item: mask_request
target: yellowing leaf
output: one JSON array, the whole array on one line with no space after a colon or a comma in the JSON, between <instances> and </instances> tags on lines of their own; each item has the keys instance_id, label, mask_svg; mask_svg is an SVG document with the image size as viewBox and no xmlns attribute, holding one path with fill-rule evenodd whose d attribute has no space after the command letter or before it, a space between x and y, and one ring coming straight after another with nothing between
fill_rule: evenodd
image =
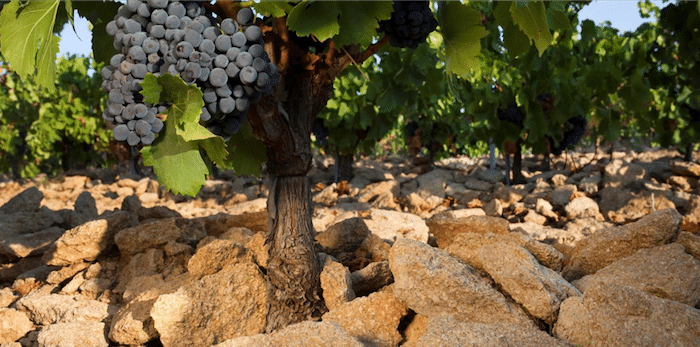
<instances>
[{"instance_id":1,"label":"yellowing leaf","mask_svg":"<svg viewBox=\"0 0 700 347\"><path fill-rule=\"evenodd\" d=\"M544 4L541 0L534 2L528 2L526 6L519 6L514 3L511 4L510 11L512 15L514 23L533 41L541 56L546 48L551 44L553 37L548 26L546 13Z\"/></svg>"},{"instance_id":2,"label":"yellowing leaf","mask_svg":"<svg viewBox=\"0 0 700 347\"><path fill-rule=\"evenodd\" d=\"M481 48L480 39L488 35L487 30L480 24L481 16L479 12L469 6L460 4L459 2L446 2L442 8L439 15L439 24L442 29L442 33L445 44L446 58L446 66L449 71L461 76L466 76L470 71L478 68L478 62L477 57Z\"/></svg>"},{"instance_id":3,"label":"yellowing leaf","mask_svg":"<svg viewBox=\"0 0 700 347\"><path fill-rule=\"evenodd\" d=\"M52 34L60 1L30 1L22 6L17 0L4 5L0 17L0 44L4 58L19 75L23 79L30 75L36 74L36 82L52 91L55 87L54 83L56 71L56 56L60 39Z\"/></svg>"}]
</instances>

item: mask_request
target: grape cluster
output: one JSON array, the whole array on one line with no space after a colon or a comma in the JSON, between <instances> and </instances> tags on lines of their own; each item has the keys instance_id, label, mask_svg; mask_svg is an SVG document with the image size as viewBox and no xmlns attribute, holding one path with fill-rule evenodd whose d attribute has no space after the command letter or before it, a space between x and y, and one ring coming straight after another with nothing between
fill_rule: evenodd
<instances>
[{"instance_id":1,"label":"grape cluster","mask_svg":"<svg viewBox=\"0 0 700 347\"><path fill-rule=\"evenodd\" d=\"M323 119L319 118L316 118L313 124L312 129L312 133L315 135L316 141L319 145L324 146L328 143L329 129L325 127Z\"/></svg>"},{"instance_id":2,"label":"grape cluster","mask_svg":"<svg viewBox=\"0 0 700 347\"><path fill-rule=\"evenodd\" d=\"M240 9L235 20L228 18L218 23L211 13L198 1L138 0L129 0L118 9L117 15L106 26L107 33L114 38L114 48L121 52L112 57L109 65L102 69L101 74L104 80L102 87L109 95L108 105L102 116L105 120L114 124L114 138L119 141L125 141L131 146L152 144L155 136L163 127L163 121L155 115L166 111L168 104L151 105L143 101L140 84L148 72L158 76L167 73L180 76L187 84L195 84L202 89L205 105L200 116L201 123L213 133L226 139L235 134L246 119L246 112L252 103L259 101L264 93L271 94L273 86L279 82L279 72L264 50L263 33L254 23L255 16L249 8Z\"/></svg>"},{"instance_id":3,"label":"grape cluster","mask_svg":"<svg viewBox=\"0 0 700 347\"><path fill-rule=\"evenodd\" d=\"M511 102L506 109L501 109L497 110L497 116L499 120L509 122L515 125L519 128L522 129L524 125L524 120L525 116L521 109L517 105L515 102Z\"/></svg>"},{"instance_id":4,"label":"grape cluster","mask_svg":"<svg viewBox=\"0 0 700 347\"><path fill-rule=\"evenodd\" d=\"M393 1L393 10L390 20L380 21L379 32L385 32L389 38L389 42L392 46L403 48L408 47L415 49L420 43L424 42L429 34L436 29L438 23L429 7L429 1Z\"/></svg>"},{"instance_id":5,"label":"grape cluster","mask_svg":"<svg viewBox=\"0 0 700 347\"><path fill-rule=\"evenodd\" d=\"M563 134L562 141L560 142L558 147L551 152L556 155L560 155L563 151L570 147L575 146L580 142L584 135L586 131L587 127L587 119L582 116L576 116L569 118L566 127L566 129Z\"/></svg>"}]
</instances>

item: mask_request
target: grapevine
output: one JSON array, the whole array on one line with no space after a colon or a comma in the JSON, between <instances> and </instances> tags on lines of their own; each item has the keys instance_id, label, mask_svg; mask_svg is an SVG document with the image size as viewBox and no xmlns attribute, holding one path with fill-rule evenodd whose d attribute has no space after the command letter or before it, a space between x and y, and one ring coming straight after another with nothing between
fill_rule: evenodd
<instances>
[{"instance_id":1,"label":"grapevine","mask_svg":"<svg viewBox=\"0 0 700 347\"><path fill-rule=\"evenodd\" d=\"M429 7L429 1L393 1L393 10L391 19L380 22L379 32L386 32L389 38L389 42L392 46L402 48L409 47L414 50L420 43L424 42L429 34L436 29L438 23Z\"/></svg>"},{"instance_id":2,"label":"grapevine","mask_svg":"<svg viewBox=\"0 0 700 347\"><path fill-rule=\"evenodd\" d=\"M246 113L251 105L261 99L262 93L271 94L273 86L279 82L279 73L265 51L261 28L253 24L255 17L250 8L239 9L236 19L227 18L217 23L211 12L203 7L201 2L156 0L146 1L130 0L119 8L117 15L106 26L107 33L114 38L114 48L120 52L112 57L109 65L102 69L101 74L104 80L102 87L109 95L108 105L103 114L103 119L114 125L113 133L116 140L125 141L131 146L150 145L163 127L162 115L169 106L164 103L153 105L145 101L139 92L146 74L151 73L157 76L167 73L180 76L187 84L195 84L202 90L205 104L201 112L200 121L211 132L227 140L238 131L247 118Z\"/></svg>"}]
</instances>

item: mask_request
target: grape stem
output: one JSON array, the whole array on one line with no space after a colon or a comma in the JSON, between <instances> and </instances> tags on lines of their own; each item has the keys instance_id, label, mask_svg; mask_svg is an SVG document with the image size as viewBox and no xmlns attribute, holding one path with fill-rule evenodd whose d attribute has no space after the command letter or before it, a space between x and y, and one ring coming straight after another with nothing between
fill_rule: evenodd
<instances>
[{"instance_id":1,"label":"grape stem","mask_svg":"<svg viewBox=\"0 0 700 347\"><path fill-rule=\"evenodd\" d=\"M358 70L367 82L371 82L369 78L352 56L350 55L344 47L341 47L341 48L346 55L350 58L353 64Z\"/></svg>"}]
</instances>

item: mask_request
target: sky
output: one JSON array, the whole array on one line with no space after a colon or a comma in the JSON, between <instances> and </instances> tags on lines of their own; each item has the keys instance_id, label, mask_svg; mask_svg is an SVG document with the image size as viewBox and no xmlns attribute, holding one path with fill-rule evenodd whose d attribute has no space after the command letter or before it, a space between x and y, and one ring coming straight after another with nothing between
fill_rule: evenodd
<instances>
[{"instance_id":1,"label":"sky","mask_svg":"<svg viewBox=\"0 0 700 347\"><path fill-rule=\"evenodd\" d=\"M633 31L644 22L652 20L652 18L642 19L639 14L636 0L595 0L583 8L579 14L579 20L592 19L597 25L606 20L610 21L612 26L618 29L622 32L627 31ZM91 33L88 27L88 20L76 17L75 24L77 35L69 25L66 25L61 34L61 40L59 44L59 56L65 54L90 55L91 51ZM665 5L660 0L653 0L652 2L661 8Z\"/></svg>"}]
</instances>

